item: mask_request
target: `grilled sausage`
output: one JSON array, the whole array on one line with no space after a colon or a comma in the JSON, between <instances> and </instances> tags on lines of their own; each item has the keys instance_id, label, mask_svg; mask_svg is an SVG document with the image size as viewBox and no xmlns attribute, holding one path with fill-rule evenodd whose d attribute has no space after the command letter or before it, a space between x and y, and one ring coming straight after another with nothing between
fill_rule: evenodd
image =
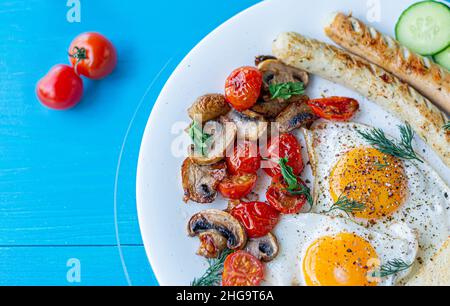
<instances>
[{"instance_id":1,"label":"grilled sausage","mask_svg":"<svg viewBox=\"0 0 450 306\"><path fill-rule=\"evenodd\" d=\"M381 33L372 27L369 27L359 20L350 15L348 16L342 13L337 13L330 24L325 28L325 32L334 42L353 53L360 56L392 73L402 80L411 85L442 109L448 114L450 113L450 72L438 65L434 63L429 59L421 56L400 45L400 43L394 39Z\"/></svg>"},{"instance_id":2,"label":"grilled sausage","mask_svg":"<svg viewBox=\"0 0 450 306\"><path fill-rule=\"evenodd\" d=\"M273 52L275 56L287 64L307 71L334 82L339 83L354 90L383 107L404 121L409 122L418 135L438 154L446 165L450 167L450 133L443 128L447 120L446 115L414 89L393 75L377 66L369 63L361 58L331 45L293 33L283 33L275 41L273 45Z\"/></svg>"}]
</instances>

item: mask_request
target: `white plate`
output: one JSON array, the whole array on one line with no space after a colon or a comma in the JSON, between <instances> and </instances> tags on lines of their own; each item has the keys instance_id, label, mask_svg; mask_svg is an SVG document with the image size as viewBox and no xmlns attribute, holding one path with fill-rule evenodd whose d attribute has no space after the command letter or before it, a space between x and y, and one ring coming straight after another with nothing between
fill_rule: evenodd
<instances>
[{"instance_id":1,"label":"white plate","mask_svg":"<svg viewBox=\"0 0 450 306\"><path fill-rule=\"evenodd\" d=\"M195 255L199 240L186 237L186 223L194 213L209 208L225 208L226 202L220 199L211 205L184 204L182 200L183 194L180 171L187 145L181 131L189 124L186 110L197 97L206 93L223 92L224 82L229 73L235 68L245 65L252 65L255 55L271 54L271 43L278 34L285 31L295 31L325 41L329 42L323 32L323 25L333 11L353 12L354 16L371 23L381 31L393 35L393 30L400 13L414 1L406 0L314 0L269 0L256 5L233 18L206 37L182 62L168 81L161 93L150 117L142 142L137 175L137 201L139 220L143 239L150 262L161 285L189 285L193 278L201 275L206 267L205 260ZM382 128L392 135L398 135L397 126L400 122L380 108L349 90L314 76L307 93L312 97L318 97L327 89L326 95L353 96L362 102L362 112L354 121L365 123ZM448 170L432 151L425 147L419 140L417 148L449 184L450 180Z\"/></svg>"}]
</instances>

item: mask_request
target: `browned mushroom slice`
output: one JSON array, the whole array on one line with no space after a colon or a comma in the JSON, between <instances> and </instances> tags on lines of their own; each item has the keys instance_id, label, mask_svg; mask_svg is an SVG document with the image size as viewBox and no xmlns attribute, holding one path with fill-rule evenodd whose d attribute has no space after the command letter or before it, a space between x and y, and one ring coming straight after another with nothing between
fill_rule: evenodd
<instances>
[{"instance_id":1,"label":"browned mushroom slice","mask_svg":"<svg viewBox=\"0 0 450 306\"><path fill-rule=\"evenodd\" d=\"M274 118L278 116L286 107L290 105L291 101L286 101L280 102L277 100L271 100L267 101L263 100L259 100L252 108L251 110L267 118Z\"/></svg>"},{"instance_id":2,"label":"browned mushroom slice","mask_svg":"<svg viewBox=\"0 0 450 306\"><path fill-rule=\"evenodd\" d=\"M249 240L245 249L248 252L260 260L264 262L269 262L276 258L279 252L279 246L278 241L273 234L269 233L269 234L263 237Z\"/></svg>"},{"instance_id":3,"label":"browned mushroom slice","mask_svg":"<svg viewBox=\"0 0 450 306\"><path fill-rule=\"evenodd\" d=\"M303 99L293 103L284 110L276 119L276 123L278 124L278 128L281 133L288 133L298 128L303 127L309 128L318 118L307 104L308 97L304 96L303 95Z\"/></svg>"},{"instance_id":4,"label":"browned mushroom slice","mask_svg":"<svg viewBox=\"0 0 450 306\"><path fill-rule=\"evenodd\" d=\"M208 94L198 98L190 108L189 107L188 113L191 119L197 122L203 123L208 121L213 120L228 113L231 109L224 96L220 94Z\"/></svg>"},{"instance_id":5,"label":"browned mushroom slice","mask_svg":"<svg viewBox=\"0 0 450 306\"><path fill-rule=\"evenodd\" d=\"M261 115L255 112L248 110L243 112L239 112L233 109L228 115L223 118L223 121L231 121L236 125L237 129L237 140L243 140L256 141L266 134L268 127L268 123L266 119Z\"/></svg>"},{"instance_id":6,"label":"browned mushroom slice","mask_svg":"<svg viewBox=\"0 0 450 306\"><path fill-rule=\"evenodd\" d=\"M210 165L218 163L224 159L228 149L233 146L237 133L237 129L235 124L231 122L226 122L210 121L205 124L203 131L204 134L210 135L210 137L205 145L207 147L202 150L197 150L193 144L189 149L189 156L194 162L200 165Z\"/></svg>"},{"instance_id":7,"label":"browned mushroom slice","mask_svg":"<svg viewBox=\"0 0 450 306\"><path fill-rule=\"evenodd\" d=\"M286 65L280 61L275 59L269 59L262 62L258 65L258 69L262 72L263 76L263 80L264 90L268 93L270 85L275 84L285 83L292 82L302 82L306 88L309 83L309 77L308 73L302 70Z\"/></svg>"},{"instance_id":8,"label":"browned mushroom slice","mask_svg":"<svg viewBox=\"0 0 450 306\"><path fill-rule=\"evenodd\" d=\"M202 166L197 164L189 158L187 158L182 165L182 183L184 191L184 201L187 202L191 200L198 203L211 203L217 198L217 185L226 177L226 163L224 162L209 166Z\"/></svg>"},{"instance_id":9,"label":"browned mushroom slice","mask_svg":"<svg viewBox=\"0 0 450 306\"><path fill-rule=\"evenodd\" d=\"M206 210L195 215L191 218L188 224L188 234L192 237L199 236L204 233L213 233L214 236L218 234L225 239L227 248L234 250L238 250L243 249L247 242L247 238L245 230L238 220L225 211L217 210ZM215 243L220 244L218 237L214 238ZM220 247L220 245L215 245L215 247Z\"/></svg>"},{"instance_id":10,"label":"browned mushroom slice","mask_svg":"<svg viewBox=\"0 0 450 306\"><path fill-rule=\"evenodd\" d=\"M255 59L255 66L260 66L258 65L264 61L271 59L273 60L277 60L278 59L274 56L270 55L259 55L261 56L256 56Z\"/></svg>"}]
</instances>

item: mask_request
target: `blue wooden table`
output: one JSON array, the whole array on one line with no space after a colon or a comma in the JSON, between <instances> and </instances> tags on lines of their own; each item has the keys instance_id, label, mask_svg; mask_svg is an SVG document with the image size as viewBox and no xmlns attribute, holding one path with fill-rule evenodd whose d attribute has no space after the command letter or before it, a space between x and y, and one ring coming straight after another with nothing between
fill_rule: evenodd
<instances>
[{"instance_id":1,"label":"blue wooden table","mask_svg":"<svg viewBox=\"0 0 450 306\"><path fill-rule=\"evenodd\" d=\"M162 87L176 66L192 47L212 30L233 15L259 1L255 0L188 0L156 1L86 0L0 0L0 285L157 285L156 280L148 263L140 235L135 205L135 175L140 143L149 114ZM82 103L73 110L65 112L50 111L42 107L35 98L34 85L54 64L67 63L67 48L73 38L83 31L98 31L110 38L118 48L119 64L114 74L102 82L86 82L86 92ZM81 2L80 23L69 7L75 8Z\"/></svg>"}]
</instances>

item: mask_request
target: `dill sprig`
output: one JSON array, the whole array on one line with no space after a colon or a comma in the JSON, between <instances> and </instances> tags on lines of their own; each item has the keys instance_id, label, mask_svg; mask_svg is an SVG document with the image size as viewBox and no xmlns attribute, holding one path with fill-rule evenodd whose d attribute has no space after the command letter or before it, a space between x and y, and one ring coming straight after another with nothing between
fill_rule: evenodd
<instances>
[{"instance_id":1,"label":"dill sprig","mask_svg":"<svg viewBox=\"0 0 450 306\"><path fill-rule=\"evenodd\" d=\"M191 125L189 129L189 135L191 138L194 144L194 148L195 152L200 152L202 156L205 156L207 152L206 151L208 146L208 142L211 137L211 135L204 133L202 129L197 122L194 121Z\"/></svg>"},{"instance_id":2,"label":"dill sprig","mask_svg":"<svg viewBox=\"0 0 450 306\"><path fill-rule=\"evenodd\" d=\"M357 130L360 135L373 146L377 149L383 153L391 155L402 159L411 160L416 160L423 163L414 150L412 144L414 137L414 133L410 125L407 122L406 125L399 126L401 135L401 140L397 143L387 138L384 132L380 129L374 129L369 132L364 132Z\"/></svg>"},{"instance_id":3,"label":"dill sprig","mask_svg":"<svg viewBox=\"0 0 450 306\"><path fill-rule=\"evenodd\" d=\"M269 86L269 90L271 95L271 98L274 99L281 98L279 99L287 100L291 98L292 96L297 95L303 95L305 92L305 87L303 82L289 82L285 83L273 84Z\"/></svg>"},{"instance_id":4,"label":"dill sprig","mask_svg":"<svg viewBox=\"0 0 450 306\"><path fill-rule=\"evenodd\" d=\"M386 264L381 266L379 270L372 273L372 276L375 277L383 278L389 276L397 274L410 268L411 268L412 264L408 264L404 261L400 259L395 259L388 261Z\"/></svg>"},{"instance_id":5,"label":"dill sprig","mask_svg":"<svg viewBox=\"0 0 450 306\"><path fill-rule=\"evenodd\" d=\"M334 211L339 210L344 212L348 215L355 212L361 212L365 210L366 206L365 204L355 201L348 199L348 197L344 195L341 195L336 203L332 206L328 212L328 213Z\"/></svg>"},{"instance_id":6,"label":"dill sprig","mask_svg":"<svg viewBox=\"0 0 450 306\"><path fill-rule=\"evenodd\" d=\"M449 131L450 131L450 121L448 122L443 126L444 130Z\"/></svg>"},{"instance_id":7,"label":"dill sprig","mask_svg":"<svg viewBox=\"0 0 450 306\"><path fill-rule=\"evenodd\" d=\"M284 179L288 186L286 190L292 195L301 195L305 196L308 202L312 206L313 204L313 199L311 193L311 189L308 187L298 182L298 177L293 173L293 168L288 165L288 158L282 158L279 162L281 173Z\"/></svg>"},{"instance_id":8,"label":"dill sprig","mask_svg":"<svg viewBox=\"0 0 450 306\"><path fill-rule=\"evenodd\" d=\"M203 275L199 278L194 279L191 285L195 287L208 286L219 286L221 283L222 276L224 264L225 261L228 256L234 252L229 249L225 249L220 255L217 259L208 259L209 267Z\"/></svg>"},{"instance_id":9,"label":"dill sprig","mask_svg":"<svg viewBox=\"0 0 450 306\"><path fill-rule=\"evenodd\" d=\"M383 162L376 162L375 165L376 168L381 171L382 170L383 170L388 167L389 167L389 163L387 161L385 157L383 158Z\"/></svg>"}]
</instances>

